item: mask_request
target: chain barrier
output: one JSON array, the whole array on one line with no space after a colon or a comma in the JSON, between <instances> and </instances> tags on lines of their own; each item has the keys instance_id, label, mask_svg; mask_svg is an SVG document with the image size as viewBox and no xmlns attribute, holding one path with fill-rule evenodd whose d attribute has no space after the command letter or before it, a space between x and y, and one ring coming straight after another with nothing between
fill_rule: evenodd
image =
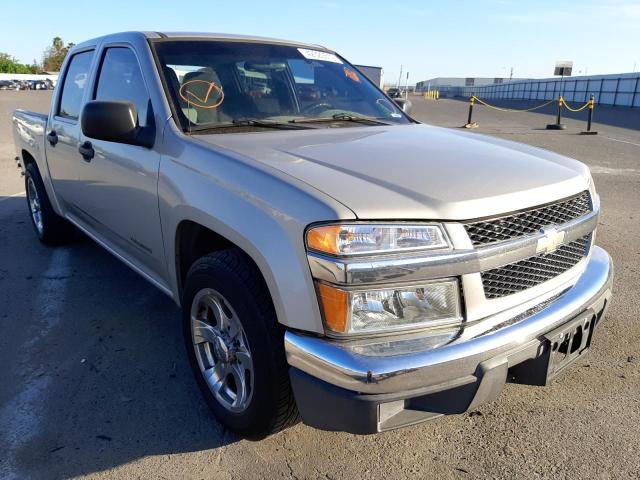
<instances>
[{"instance_id":1,"label":"chain barrier","mask_svg":"<svg viewBox=\"0 0 640 480\"><path fill-rule=\"evenodd\" d=\"M579 112L586 108L591 104L591 100L587 101L585 104L578 108L573 108L569 106L569 105L561 95L560 100L561 104L570 111L573 112Z\"/></svg>"},{"instance_id":2,"label":"chain barrier","mask_svg":"<svg viewBox=\"0 0 640 480\"><path fill-rule=\"evenodd\" d=\"M555 124L547 125L547 129L552 129L561 130L565 128L565 125L561 123L561 111L563 107L572 112L579 112L587 108L589 109L587 124L587 130L582 134L596 134L597 132L591 131L591 127L593 112L595 104L594 95L583 105L578 107L572 107L561 95L557 99L553 99L536 106L524 109L516 109L492 105L476 96L472 95L469 99L469 109L467 123L462 127L467 128L477 128L478 124L472 121L473 108L476 101L480 104L497 111L510 113L531 112L545 107L553 103L557 102L557 120Z\"/></svg>"},{"instance_id":3,"label":"chain barrier","mask_svg":"<svg viewBox=\"0 0 640 480\"><path fill-rule=\"evenodd\" d=\"M483 105L496 110L504 112L528 112L536 110L544 107L556 101L555 100L551 100L540 105L535 106L527 109L514 109L502 107L494 106L496 105L491 105L486 102L475 96L473 98L478 102Z\"/></svg>"}]
</instances>

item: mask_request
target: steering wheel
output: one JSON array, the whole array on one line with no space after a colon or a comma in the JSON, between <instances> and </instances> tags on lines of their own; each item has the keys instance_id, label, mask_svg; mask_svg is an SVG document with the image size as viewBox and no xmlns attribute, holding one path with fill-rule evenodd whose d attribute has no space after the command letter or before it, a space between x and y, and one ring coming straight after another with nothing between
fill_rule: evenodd
<instances>
[{"instance_id":1,"label":"steering wheel","mask_svg":"<svg viewBox=\"0 0 640 480\"><path fill-rule=\"evenodd\" d=\"M313 113L321 109L327 110L336 108L330 103L325 101L320 101L315 103L314 103L307 106L302 109L301 112L302 113L308 114Z\"/></svg>"}]
</instances>

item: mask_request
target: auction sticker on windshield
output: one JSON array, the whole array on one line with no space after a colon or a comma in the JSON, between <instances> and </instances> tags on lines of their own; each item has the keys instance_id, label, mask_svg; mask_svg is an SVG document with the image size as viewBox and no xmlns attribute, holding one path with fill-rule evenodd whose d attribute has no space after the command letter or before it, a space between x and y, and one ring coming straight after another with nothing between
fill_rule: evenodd
<instances>
[{"instance_id":1,"label":"auction sticker on windshield","mask_svg":"<svg viewBox=\"0 0 640 480\"><path fill-rule=\"evenodd\" d=\"M341 64L343 63L335 54L327 52L313 50L301 48L298 48L298 50L306 59L313 60L326 61Z\"/></svg>"}]
</instances>

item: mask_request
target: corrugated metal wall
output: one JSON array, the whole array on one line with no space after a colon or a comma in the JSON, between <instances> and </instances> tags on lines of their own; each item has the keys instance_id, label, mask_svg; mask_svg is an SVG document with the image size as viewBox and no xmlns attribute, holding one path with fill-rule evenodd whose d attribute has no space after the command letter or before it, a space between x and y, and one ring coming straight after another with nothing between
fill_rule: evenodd
<instances>
[{"instance_id":1,"label":"corrugated metal wall","mask_svg":"<svg viewBox=\"0 0 640 480\"><path fill-rule=\"evenodd\" d=\"M640 107L640 73L571 77L566 77L561 81L560 77L546 79L515 81L509 82L499 85L491 85L480 87L456 87L447 89L448 96L457 96L468 97L475 94L478 98L489 99L550 100L557 98L561 92L566 101L573 102L586 102L593 93L596 103L602 104L631 107Z\"/></svg>"}]
</instances>

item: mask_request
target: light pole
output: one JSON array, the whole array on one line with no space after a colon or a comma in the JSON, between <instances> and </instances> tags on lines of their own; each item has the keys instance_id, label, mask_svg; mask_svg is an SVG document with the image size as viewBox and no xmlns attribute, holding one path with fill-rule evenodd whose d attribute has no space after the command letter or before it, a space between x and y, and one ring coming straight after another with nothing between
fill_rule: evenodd
<instances>
[{"instance_id":1,"label":"light pole","mask_svg":"<svg viewBox=\"0 0 640 480\"><path fill-rule=\"evenodd\" d=\"M409 72L406 73L405 90L405 98L408 98L408 86Z\"/></svg>"}]
</instances>

